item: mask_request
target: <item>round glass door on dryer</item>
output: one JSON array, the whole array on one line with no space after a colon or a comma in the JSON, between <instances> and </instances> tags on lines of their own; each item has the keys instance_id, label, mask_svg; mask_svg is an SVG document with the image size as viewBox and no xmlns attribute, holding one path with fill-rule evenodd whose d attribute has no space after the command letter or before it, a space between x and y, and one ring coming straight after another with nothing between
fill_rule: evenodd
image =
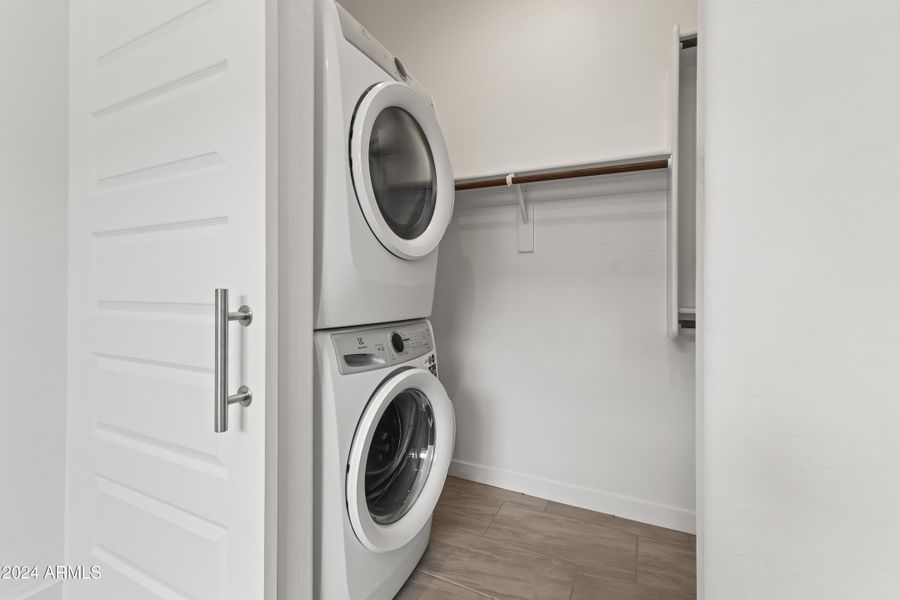
<instances>
[{"instance_id":1,"label":"round glass door on dryer","mask_svg":"<svg viewBox=\"0 0 900 600\"><path fill-rule=\"evenodd\" d=\"M451 401L440 381L426 369L410 368L398 372L386 380L373 395L362 416L352 443L347 472L347 503L350 520L355 534L362 544L374 552L387 552L403 547L419 533L431 517L444 485L451 458L455 436L455 417Z\"/></svg>"},{"instance_id":2,"label":"round glass door on dryer","mask_svg":"<svg viewBox=\"0 0 900 600\"><path fill-rule=\"evenodd\" d=\"M452 217L454 197L454 181L448 152L432 105L408 85L393 81L376 84L364 94L357 107L351 128L350 155L351 170L356 196L367 223L378 240L388 251L403 259L414 260L427 255L436 249Z\"/></svg>"}]
</instances>

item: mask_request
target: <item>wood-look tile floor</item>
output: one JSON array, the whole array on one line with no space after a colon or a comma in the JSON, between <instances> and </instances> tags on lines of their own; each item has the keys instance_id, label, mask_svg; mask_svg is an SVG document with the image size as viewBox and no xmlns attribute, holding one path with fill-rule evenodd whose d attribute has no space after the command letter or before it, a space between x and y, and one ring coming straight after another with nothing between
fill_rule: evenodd
<instances>
[{"instance_id":1,"label":"wood-look tile floor","mask_svg":"<svg viewBox=\"0 0 900 600\"><path fill-rule=\"evenodd\" d=\"M695 539L692 535L619 518L451 477L448 481L435 512L430 545L411 578L397 596L397 600L483 600L487 598L502 600L686 600L696 598L695 563Z\"/></svg>"}]
</instances>

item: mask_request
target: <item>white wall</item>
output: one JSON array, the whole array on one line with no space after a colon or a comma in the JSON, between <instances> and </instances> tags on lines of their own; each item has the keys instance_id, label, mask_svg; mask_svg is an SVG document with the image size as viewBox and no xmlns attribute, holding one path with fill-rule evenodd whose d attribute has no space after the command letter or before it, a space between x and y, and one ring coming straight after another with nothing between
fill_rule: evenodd
<instances>
[{"instance_id":1,"label":"white wall","mask_svg":"<svg viewBox=\"0 0 900 600\"><path fill-rule=\"evenodd\" d=\"M0 22L0 77L4 86L0 98L0 306L0 314L4 314L0 361L3 390L0 444L0 565L53 565L62 563L64 499L65 352L67 132L67 50L68 2L56 0L4 0ZM0 599L18 599L43 586L43 582L18 582L0 580ZM44 591L41 598L59 597L59 587Z\"/></svg>"},{"instance_id":2,"label":"white wall","mask_svg":"<svg viewBox=\"0 0 900 600\"><path fill-rule=\"evenodd\" d=\"M527 195L534 200L535 254L518 254L516 239L516 205L489 206L494 202L514 200L508 191L459 193L457 214L441 246L433 321L438 345L441 377L455 403L458 425L454 472L462 476L564 502L687 531L693 531L694 481L693 342L689 333L676 345L666 337L665 172L530 185Z\"/></svg>"},{"instance_id":3,"label":"white wall","mask_svg":"<svg viewBox=\"0 0 900 600\"><path fill-rule=\"evenodd\" d=\"M435 98L438 114L446 135L456 176L460 178L599 161L624 155L655 154L666 150L666 82L671 63L671 33L673 24L680 23L683 32L696 30L695 0L570 0L564 3L541 0L426 0L344 0L342 4L410 69Z\"/></svg>"},{"instance_id":4,"label":"white wall","mask_svg":"<svg viewBox=\"0 0 900 600\"><path fill-rule=\"evenodd\" d=\"M706 194L704 361L704 469L701 492L705 510L705 561L701 586L707 599L878 600L900 597L900 279L900 71L897 66L900 55L900 2L873 0L864 6L803 0L794 2L707 0L701 40L706 72L701 75L705 106Z\"/></svg>"},{"instance_id":5,"label":"white wall","mask_svg":"<svg viewBox=\"0 0 900 600\"><path fill-rule=\"evenodd\" d=\"M514 201L506 189L458 193L455 218L441 246L434 313L441 374L457 408L458 433L454 472L458 475L598 510L688 531L694 530L694 357L690 333L676 345L666 338L665 176L664 172L528 186L528 196L535 199L535 254L517 254L515 206L481 206ZM346 7L386 46L397 54L434 97L458 177L584 162L628 154L666 152L667 71L672 63L672 24L678 21L687 32L695 28L694 2L609 0L560 4L537 2L417 2L413 0L350 1Z\"/></svg>"}]
</instances>

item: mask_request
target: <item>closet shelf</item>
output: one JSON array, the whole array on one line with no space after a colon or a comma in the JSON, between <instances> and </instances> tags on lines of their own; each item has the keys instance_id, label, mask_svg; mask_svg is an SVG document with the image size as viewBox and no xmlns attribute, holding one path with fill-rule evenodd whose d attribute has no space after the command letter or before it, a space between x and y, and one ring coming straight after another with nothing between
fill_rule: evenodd
<instances>
[{"instance_id":1,"label":"closet shelf","mask_svg":"<svg viewBox=\"0 0 900 600\"><path fill-rule=\"evenodd\" d=\"M657 155L649 159L641 159L628 162L623 162L576 168L568 167L552 170L521 174L511 174L507 176L495 176L478 179L461 180L457 181L455 187L457 191L522 184L604 175L664 169L669 167L669 158Z\"/></svg>"}]
</instances>

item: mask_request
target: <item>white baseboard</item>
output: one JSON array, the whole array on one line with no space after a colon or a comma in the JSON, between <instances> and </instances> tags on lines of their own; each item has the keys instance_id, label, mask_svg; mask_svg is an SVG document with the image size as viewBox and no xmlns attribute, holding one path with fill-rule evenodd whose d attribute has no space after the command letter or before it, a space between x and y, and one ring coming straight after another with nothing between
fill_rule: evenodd
<instances>
[{"instance_id":1,"label":"white baseboard","mask_svg":"<svg viewBox=\"0 0 900 600\"><path fill-rule=\"evenodd\" d=\"M693 511L557 481L547 479L535 476L457 460L453 460L449 470L450 474L461 478L599 512L610 514L629 519L692 534L696 532L696 517Z\"/></svg>"}]
</instances>

